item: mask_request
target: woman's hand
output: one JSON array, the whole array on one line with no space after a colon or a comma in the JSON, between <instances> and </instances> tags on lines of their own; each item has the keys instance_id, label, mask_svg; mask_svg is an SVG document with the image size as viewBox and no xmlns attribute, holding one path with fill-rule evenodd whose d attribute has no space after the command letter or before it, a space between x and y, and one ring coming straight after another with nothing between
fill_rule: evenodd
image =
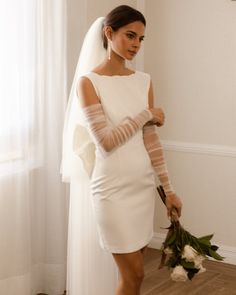
<instances>
[{"instance_id":1,"label":"woman's hand","mask_svg":"<svg viewBox=\"0 0 236 295\"><path fill-rule=\"evenodd\" d=\"M179 217L181 216L182 204L181 200L175 193L171 193L167 195L166 194L166 198L165 202L167 209L167 213L168 217L171 217L173 214L173 217L177 213L178 218ZM174 211L176 211L177 212L175 213Z\"/></svg>"},{"instance_id":2,"label":"woman's hand","mask_svg":"<svg viewBox=\"0 0 236 295\"><path fill-rule=\"evenodd\" d=\"M151 112L153 116L153 119L150 121L148 122L152 122L154 125L161 126L164 124L165 116L163 110L161 108L157 107L158 108L149 108L149 109Z\"/></svg>"}]
</instances>

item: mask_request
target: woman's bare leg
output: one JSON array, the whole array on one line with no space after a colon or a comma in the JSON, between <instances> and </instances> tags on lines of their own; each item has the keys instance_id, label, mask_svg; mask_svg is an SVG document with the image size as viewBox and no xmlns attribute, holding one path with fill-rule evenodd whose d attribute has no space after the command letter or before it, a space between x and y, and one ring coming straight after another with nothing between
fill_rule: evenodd
<instances>
[{"instance_id":1,"label":"woman's bare leg","mask_svg":"<svg viewBox=\"0 0 236 295\"><path fill-rule=\"evenodd\" d=\"M112 253L119 270L119 285L117 291L115 295L140 295L140 290L142 282L144 278L144 262L143 264L144 258L144 254L146 249L146 245L145 247L137 251L130 253L121 253L123 254Z\"/></svg>"},{"instance_id":2,"label":"woman's bare leg","mask_svg":"<svg viewBox=\"0 0 236 295\"><path fill-rule=\"evenodd\" d=\"M141 251L143 255L143 260L144 258L144 257L147 251L147 245L145 246L141 249Z\"/></svg>"}]
</instances>

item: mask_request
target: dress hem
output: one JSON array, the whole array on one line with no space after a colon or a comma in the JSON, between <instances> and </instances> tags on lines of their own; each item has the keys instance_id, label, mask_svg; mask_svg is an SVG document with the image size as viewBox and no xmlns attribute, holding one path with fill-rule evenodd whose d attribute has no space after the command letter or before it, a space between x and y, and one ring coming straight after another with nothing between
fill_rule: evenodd
<instances>
[{"instance_id":1,"label":"dress hem","mask_svg":"<svg viewBox=\"0 0 236 295\"><path fill-rule=\"evenodd\" d=\"M137 246L133 245L133 246L126 249L122 249L114 247L107 247L103 245L101 245L102 249L107 251L111 253L118 254L122 254L131 253L141 249L145 246L149 244L153 237L153 232L152 235L148 238L150 239L148 239L143 242L138 244Z\"/></svg>"}]
</instances>

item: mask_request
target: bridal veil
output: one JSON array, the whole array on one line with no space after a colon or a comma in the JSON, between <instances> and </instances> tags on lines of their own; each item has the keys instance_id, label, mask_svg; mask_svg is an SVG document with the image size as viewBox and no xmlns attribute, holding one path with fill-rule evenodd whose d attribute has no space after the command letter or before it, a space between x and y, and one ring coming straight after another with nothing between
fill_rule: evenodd
<instances>
[{"instance_id":1,"label":"bridal veil","mask_svg":"<svg viewBox=\"0 0 236 295\"><path fill-rule=\"evenodd\" d=\"M104 60L107 51L103 48L102 37L102 25L104 18L100 17L90 27L84 39L71 89L66 111L64 123L62 149L62 158L60 170L63 182L70 183L70 197L69 216L67 262L67 295L110 295L114 294L118 284L118 270L114 260L112 254L102 249L99 244L99 239L95 219L94 221L89 182L89 176L93 167L95 147L83 123L78 100L76 93L76 87L80 76L91 70Z\"/></svg>"}]
</instances>

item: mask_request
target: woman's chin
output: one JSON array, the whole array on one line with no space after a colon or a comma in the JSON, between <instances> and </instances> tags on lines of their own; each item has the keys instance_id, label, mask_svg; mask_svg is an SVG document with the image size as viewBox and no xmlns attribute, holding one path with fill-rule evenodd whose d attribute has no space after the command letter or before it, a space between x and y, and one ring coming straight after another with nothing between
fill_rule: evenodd
<instances>
[{"instance_id":1,"label":"woman's chin","mask_svg":"<svg viewBox=\"0 0 236 295\"><path fill-rule=\"evenodd\" d=\"M118 53L120 54L117 53L117 55L119 55L122 59L130 61L132 61L134 58L136 56L129 53L122 54Z\"/></svg>"},{"instance_id":2,"label":"woman's chin","mask_svg":"<svg viewBox=\"0 0 236 295\"><path fill-rule=\"evenodd\" d=\"M127 55L126 60L131 61L134 59L134 56L128 56Z\"/></svg>"}]
</instances>

